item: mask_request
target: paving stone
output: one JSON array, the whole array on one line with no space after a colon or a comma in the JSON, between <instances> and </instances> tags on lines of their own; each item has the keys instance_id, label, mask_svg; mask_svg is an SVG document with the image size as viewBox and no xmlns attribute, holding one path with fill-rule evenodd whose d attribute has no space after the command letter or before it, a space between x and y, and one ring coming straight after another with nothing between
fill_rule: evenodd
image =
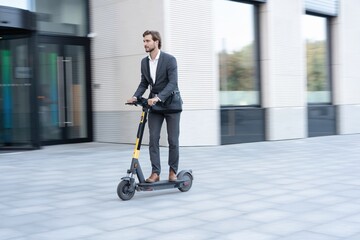
<instances>
[{"instance_id":1,"label":"paving stone","mask_svg":"<svg viewBox=\"0 0 360 240\"><path fill-rule=\"evenodd\" d=\"M313 232L319 233L344 239L355 235L359 234L359 223L349 222L341 220L337 220L332 222L320 225L316 227L309 229Z\"/></svg>"},{"instance_id":2,"label":"paving stone","mask_svg":"<svg viewBox=\"0 0 360 240\"><path fill-rule=\"evenodd\" d=\"M97 143L88 143L48 146L39 150L13 153L0 153L0 240L7 240L61 240L146 239L150 240L175 239L217 240L222 239L277 240L301 240L305 239L318 240L360 240L360 134L311 138L286 141L263 142L209 147L180 147L180 169L192 169L194 176L193 188L184 194L177 189L149 192L137 192L131 201L121 201L118 197L116 191L117 186L129 167L133 150L133 145ZM148 158L148 149L144 145L140 158L145 177L150 173L151 167ZM168 148L161 147L161 153L165 170ZM162 180L167 178L167 170L161 173Z\"/></svg>"}]
</instances>

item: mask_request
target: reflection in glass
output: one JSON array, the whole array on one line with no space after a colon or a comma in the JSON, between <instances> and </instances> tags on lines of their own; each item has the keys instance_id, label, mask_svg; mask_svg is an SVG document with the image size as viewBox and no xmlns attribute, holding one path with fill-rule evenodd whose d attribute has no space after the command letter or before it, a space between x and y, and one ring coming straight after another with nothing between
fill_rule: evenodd
<instances>
[{"instance_id":1,"label":"reflection in glass","mask_svg":"<svg viewBox=\"0 0 360 240\"><path fill-rule=\"evenodd\" d=\"M75 36L87 36L87 1L85 0L35 0L35 10L37 14L37 26L40 32L56 34L68 35Z\"/></svg>"},{"instance_id":2,"label":"reflection in glass","mask_svg":"<svg viewBox=\"0 0 360 240\"><path fill-rule=\"evenodd\" d=\"M87 137L87 122L86 115L87 111L86 104L86 92L85 85L86 87L85 64L85 50L83 46L68 45L65 47L65 51L66 61L65 66L67 75L66 76L66 84L67 92L66 90L67 108L68 130L68 138L83 138Z\"/></svg>"},{"instance_id":3,"label":"reflection in glass","mask_svg":"<svg viewBox=\"0 0 360 240\"><path fill-rule=\"evenodd\" d=\"M41 128L41 140L58 140L62 138L61 132L59 126L59 110L60 106L59 99L60 99L58 85L59 87L58 78L60 73L58 69L59 64L58 59L60 54L60 50L58 45L54 44L40 44L39 47L39 77L38 81L40 86L39 89L39 94L38 98L39 102L39 116Z\"/></svg>"},{"instance_id":4,"label":"reflection in glass","mask_svg":"<svg viewBox=\"0 0 360 240\"><path fill-rule=\"evenodd\" d=\"M28 38L0 39L0 147L31 147L31 115L30 100L32 71L29 60L29 42Z\"/></svg>"},{"instance_id":5,"label":"reflection in glass","mask_svg":"<svg viewBox=\"0 0 360 240\"><path fill-rule=\"evenodd\" d=\"M259 93L255 64L254 9L253 5L235 2L233 1L218 0L214 2L215 12L216 36L216 49L219 61L220 95L220 100L221 106L238 106L259 105Z\"/></svg>"},{"instance_id":6,"label":"reflection in glass","mask_svg":"<svg viewBox=\"0 0 360 240\"><path fill-rule=\"evenodd\" d=\"M327 19L323 17L320 17L308 15L304 15L303 21L304 23L306 47L307 79L307 86L308 96L307 94L308 103L331 103L330 82L328 72L328 55L327 44L328 46L327 37Z\"/></svg>"},{"instance_id":7,"label":"reflection in glass","mask_svg":"<svg viewBox=\"0 0 360 240\"><path fill-rule=\"evenodd\" d=\"M57 44L39 44L39 74L40 94L38 97L39 100L40 118L42 130L42 141L52 141L61 140L64 138L68 139L85 138L88 136L87 129L87 120L86 115L87 111L86 104L86 97L85 54L85 50L84 46L69 45L65 45L63 51L61 45Z\"/></svg>"}]
</instances>

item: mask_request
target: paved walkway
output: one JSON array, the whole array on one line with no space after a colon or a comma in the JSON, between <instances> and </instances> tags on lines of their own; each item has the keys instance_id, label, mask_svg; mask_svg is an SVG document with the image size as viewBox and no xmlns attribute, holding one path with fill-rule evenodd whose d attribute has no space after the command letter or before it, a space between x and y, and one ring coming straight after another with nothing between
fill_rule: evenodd
<instances>
[{"instance_id":1,"label":"paved walkway","mask_svg":"<svg viewBox=\"0 0 360 240\"><path fill-rule=\"evenodd\" d=\"M158 240L178 239L215 240L219 239L252 240L360 240L360 135L346 135L273 142L266 142L210 147L181 147L181 169L192 168L195 177L193 187L189 192L183 193L176 189L153 192L137 192L131 201L122 201L117 197L116 190L117 185L129 166L133 149L133 145L91 143L51 146L35 151L0 154L0 240L52 240L85 239L90 240L135 239ZM149 175L148 148L144 147L140 157L145 175ZM163 148L163 166L165 166L167 149ZM168 172L164 171L162 177L166 179Z\"/></svg>"}]
</instances>

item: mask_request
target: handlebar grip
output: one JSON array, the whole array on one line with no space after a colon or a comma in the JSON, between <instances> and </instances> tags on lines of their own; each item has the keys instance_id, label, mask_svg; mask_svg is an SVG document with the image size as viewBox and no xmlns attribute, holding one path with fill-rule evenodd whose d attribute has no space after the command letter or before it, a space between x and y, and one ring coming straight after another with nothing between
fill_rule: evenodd
<instances>
[{"instance_id":1,"label":"handlebar grip","mask_svg":"<svg viewBox=\"0 0 360 240\"><path fill-rule=\"evenodd\" d=\"M132 103L130 103L126 102L125 105L132 105L137 106L137 103L136 102Z\"/></svg>"},{"instance_id":2,"label":"handlebar grip","mask_svg":"<svg viewBox=\"0 0 360 240\"><path fill-rule=\"evenodd\" d=\"M130 103L126 102L125 105L130 105L137 106L139 105L145 107L149 107L147 103L147 99L143 98L137 98L137 101Z\"/></svg>"}]
</instances>

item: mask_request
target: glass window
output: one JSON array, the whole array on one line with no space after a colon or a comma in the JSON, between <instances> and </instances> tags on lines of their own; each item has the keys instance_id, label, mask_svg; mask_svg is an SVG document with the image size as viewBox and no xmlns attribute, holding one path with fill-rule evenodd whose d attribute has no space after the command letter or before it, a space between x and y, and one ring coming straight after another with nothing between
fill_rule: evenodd
<instances>
[{"instance_id":1,"label":"glass window","mask_svg":"<svg viewBox=\"0 0 360 240\"><path fill-rule=\"evenodd\" d=\"M218 56L219 64L220 101L221 106L240 106L259 105L260 101L259 92L259 81L257 76L256 59L255 29L254 12L254 5L225 0L215 0L215 6L216 44L216 52Z\"/></svg>"},{"instance_id":2,"label":"glass window","mask_svg":"<svg viewBox=\"0 0 360 240\"><path fill-rule=\"evenodd\" d=\"M77 36L86 36L88 32L87 31L87 1L85 0L35 0L35 10L37 14L37 27L40 32L56 34L68 35Z\"/></svg>"},{"instance_id":3,"label":"glass window","mask_svg":"<svg viewBox=\"0 0 360 240\"><path fill-rule=\"evenodd\" d=\"M31 109L30 102L32 71L29 59L29 39L24 36L18 35L5 35L0 41L0 148L31 147Z\"/></svg>"},{"instance_id":4,"label":"glass window","mask_svg":"<svg viewBox=\"0 0 360 240\"><path fill-rule=\"evenodd\" d=\"M30 10L30 0L0 0L0 6L6 6L10 7L23 9L26 10Z\"/></svg>"},{"instance_id":5,"label":"glass window","mask_svg":"<svg viewBox=\"0 0 360 240\"><path fill-rule=\"evenodd\" d=\"M329 60L327 32L327 18L309 15L304 15L303 22L304 20L304 29L306 49L306 56L307 78L307 99L308 103L331 103L331 86L329 72Z\"/></svg>"}]
</instances>

